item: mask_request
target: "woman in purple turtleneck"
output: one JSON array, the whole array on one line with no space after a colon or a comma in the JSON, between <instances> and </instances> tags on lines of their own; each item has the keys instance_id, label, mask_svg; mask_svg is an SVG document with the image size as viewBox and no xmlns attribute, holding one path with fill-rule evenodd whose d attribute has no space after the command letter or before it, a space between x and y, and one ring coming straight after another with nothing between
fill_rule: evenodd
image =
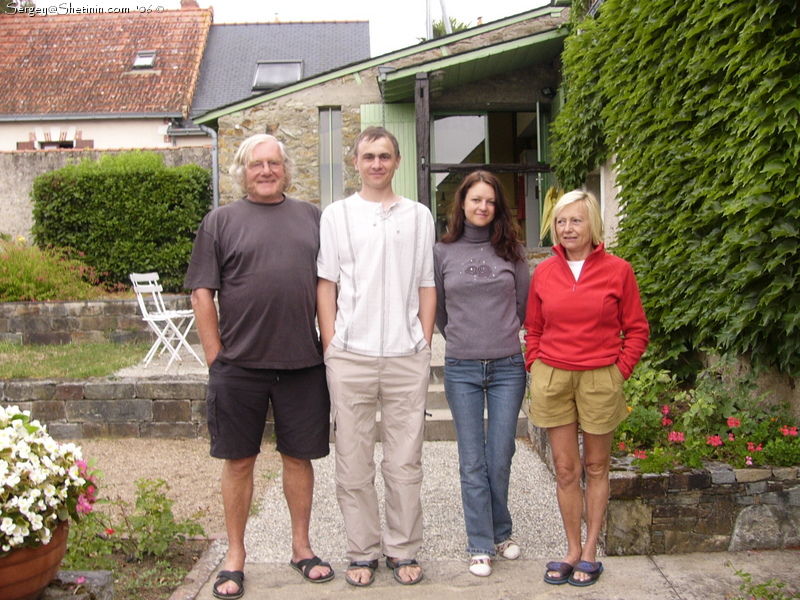
<instances>
[{"instance_id":1,"label":"woman in purple turtleneck","mask_svg":"<svg viewBox=\"0 0 800 600\"><path fill-rule=\"evenodd\" d=\"M525 250L519 239L503 189L494 174L479 170L468 175L456 192L448 232L434 248L434 264L437 294L436 325L445 338L445 392L456 425L462 497L468 539L469 571L476 576L491 575L493 558L498 555L508 559L517 559L521 550L512 538L512 521L508 506L508 489L511 463L515 448L515 432L526 385L526 373L519 335L525 313L530 277ZM484 433L484 410L488 415L488 425Z\"/></svg>"}]
</instances>

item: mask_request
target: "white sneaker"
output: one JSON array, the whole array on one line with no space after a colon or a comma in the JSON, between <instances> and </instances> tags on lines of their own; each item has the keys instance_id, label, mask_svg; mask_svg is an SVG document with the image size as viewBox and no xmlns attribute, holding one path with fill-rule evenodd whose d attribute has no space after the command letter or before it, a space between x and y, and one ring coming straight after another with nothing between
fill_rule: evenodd
<instances>
[{"instance_id":1,"label":"white sneaker","mask_svg":"<svg viewBox=\"0 0 800 600\"><path fill-rule=\"evenodd\" d=\"M496 546L497 553L509 560L514 560L519 557L521 552L519 545L512 539L510 538Z\"/></svg>"},{"instance_id":2,"label":"white sneaker","mask_svg":"<svg viewBox=\"0 0 800 600\"><path fill-rule=\"evenodd\" d=\"M470 573L476 576L482 577L486 577L490 575L492 571L491 558L488 554L479 554L471 556L469 568Z\"/></svg>"}]
</instances>

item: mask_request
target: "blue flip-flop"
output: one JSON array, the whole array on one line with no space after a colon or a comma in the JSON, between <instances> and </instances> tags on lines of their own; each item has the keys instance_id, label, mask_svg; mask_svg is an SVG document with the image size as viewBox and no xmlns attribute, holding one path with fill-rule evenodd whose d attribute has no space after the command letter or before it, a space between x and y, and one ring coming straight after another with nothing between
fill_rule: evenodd
<instances>
[{"instance_id":1,"label":"blue flip-flop","mask_svg":"<svg viewBox=\"0 0 800 600\"><path fill-rule=\"evenodd\" d=\"M573 565L566 562L548 562L546 565L546 572L544 578L545 582L552 585L561 585L567 583L571 574L573 573ZM552 571L558 572L559 576L555 577L548 574Z\"/></svg>"},{"instance_id":2,"label":"blue flip-flop","mask_svg":"<svg viewBox=\"0 0 800 600\"><path fill-rule=\"evenodd\" d=\"M580 561L578 562L568 580L568 583L574 586L581 587L585 587L595 584L603 571L603 566L601 562ZM585 580L581 580L575 579L575 573L583 573L589 576L589 578Z\"/></svg>"}]
</instances>

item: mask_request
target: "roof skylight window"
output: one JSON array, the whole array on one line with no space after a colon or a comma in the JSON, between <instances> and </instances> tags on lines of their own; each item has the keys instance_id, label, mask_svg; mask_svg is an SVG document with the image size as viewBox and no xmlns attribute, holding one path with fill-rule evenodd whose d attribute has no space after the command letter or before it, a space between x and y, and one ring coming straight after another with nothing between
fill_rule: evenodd
<instances>
[{"instance_id":1,"label":"roof skylight window","mask_svg":"<svg viewBox=\"0 0 800 600\"><path fill-rule=\"evenodd\" d=\"M155 63L156 55L156 51L137 51L133 64L133 69L146 69L153 68Z\"/></svg>"},{"instance_id":2,"label":"roof skylight window","mask_svg":"<svg viewBox=\"0 0 800 600\"><path fill-rule=\"evenodd\" d=\"M273 61L258 61L253 86L254 91L268 90L280 87L301 80L303 73L303 64L302 60L277 60Z\"/></svg>"}]
</instances>

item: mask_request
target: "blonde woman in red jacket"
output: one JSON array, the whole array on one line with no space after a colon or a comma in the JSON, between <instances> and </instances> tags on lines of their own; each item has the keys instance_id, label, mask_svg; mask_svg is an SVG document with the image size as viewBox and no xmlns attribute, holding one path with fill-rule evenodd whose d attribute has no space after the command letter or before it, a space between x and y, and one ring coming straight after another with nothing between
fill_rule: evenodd
<instances>
[{"instance_id":1,"label":"blonde woman in red jacket","mask_svg":"<svg viewBox=\"0 0 800 600\"><path fill-rule=\"evenodd\" d=\"M615 428L629 415L621 384L629 377L647 347L649 331L633 270L627 261L606 253L602 241L602 223L598 203L592 194L576 189L561 197L554 208L551 224L555 254L536 267L532 278L525 319L526 365L531 374L531 402L528 415L534 425L547 429L556 472L558 502L567 539L567 553L562 561L547 563L544 581L556 585L566 583L581 587L595 584L604 568L596 559L597 543L608 501L611 445ZM582 545L581 522L585 504L587 527L586 538ZM583 437L583 458L580 452L579 435ZM585 480L585 492L581 485L582 475Z\"/></svg>"}]
</instances>

